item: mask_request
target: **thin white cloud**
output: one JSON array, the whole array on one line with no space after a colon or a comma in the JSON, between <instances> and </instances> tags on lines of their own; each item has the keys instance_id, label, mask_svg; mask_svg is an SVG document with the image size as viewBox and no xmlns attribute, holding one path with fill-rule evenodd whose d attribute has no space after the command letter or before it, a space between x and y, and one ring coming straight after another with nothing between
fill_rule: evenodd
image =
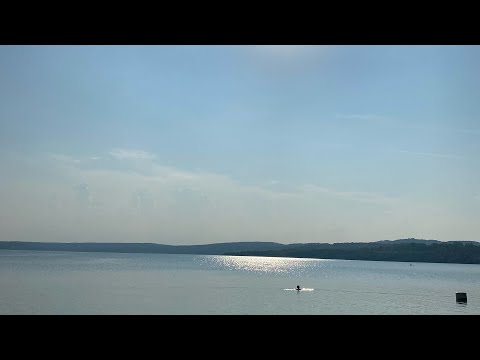
<instances>
[{"instance_id":1,"label":"thin white cloud","mask_svg":"<svg viewBox=\"0 0 480 360\"><path fill-rule=\"evenodd\" d=\"M202 171L194 171L164 166L156 161L126 161L119 165L113 156L103 157L101 162L95 162L86 157L80 163L70 156L56 154L44 167L50 174L50 178L30 176L23 176L4 184L0 189L0 236L14 240L79 241L154 242L176 244L187 244L253 240L285 242L306 242L369 241L391 237L393 233L402 236L405 230L431 237L454 226L463 231L459 236L467 236L480 229L473 215L455 214L448 207L443 209L435 204L427 208L413 200L393 198L380 193L341 190L317 185L294 186L285 184L278 177L255 185L242 183L227 175Z\"/></svg>"},{"instance_id":2,"label":"thin white cloud","mask_svg":"<svg viewBox=\"0 0 480 360\"><path fill-rule=\"evenodd\" d=\"M416 122L410 122L403 120L399 119L395 119L387 116L382 116L374 114L346 114L338 113L334 115L340 119L352 120L353 121L372 123L386 125L397 125L417 131L425 131L444 132L449 134L454 133L474 135L480 135L480 129L465 128L461 128L424 124Z\"/></svg>"},{"instance_id":3,"label":"thin white cloud","mask_svg":"<svg viewBox=\"0 0 480 360\"><path fill-rule=\"evenodd\" d=\"M386 196L382 194L367 192L356 192L340 191L333 189L310 184L302 186L303 191L308 193L312 193L323 194L335 197L354 201L359 202L373 203L382 204L387 204L392 203L400 199Z\"/></svg>"},{"instance_id":4,"label":"thin white cloud","mask_svg":"<svg viewBox=\"0 0 480 360\"><path fill-rule=\"evenodd\" d=\"M337 118L362 121L375 123L380 124L392 124L397 122L397 121L389 117L372 114L336 114Z\"/></svg>"},{"instance_id":5,"label":"thin white cloud","mask_svg":"<svg viewBox=\"0 0 480 360\"><path fill-rule=\"evenodd\" d=\"M364 192L347 192L310 184L297 187L289 186L287 191L278 185L282 184L279 180L273 179L269 181L267 186L242 184L227 175L215 173L189 171L159 164L154 160L156 155L140 150L114 149L110 153L113 157L124 159L151 159L142 169L149 169L146 173L134 167L127 170L111 169L107 167L99 169L78 168L79 176L83 178L91 177L98 178L124 176L121 174L135 174L137 181L144 183L168 185L174 188L186 186L195 189L210 192L217 192L221 191L238 194L250 193L260 197L266 197L272 199L299 198L305 195L322 194L353 201L375 203L384 203L396 200L379 194ZM72 159L68 156L56 156L63 159Z\"/></svg>"},{"instance_id":6,"label":"thin white cloud","mask_svg":"<svg viewBox=\"0 0 480 360\"><path fill-rule=\"evenodd\" d=\"M458 155L448 154L433 153L417 152L405 150L399 150L399 152L410 154L423 157L432 157L436 158L453 159L462 159L463 157Z\"/></svg>"},{"instance_id":7,"label":"thin white cloud","mask_svg":"<svg viewBox=\"0 0 480 360\"><path fill-rule=\"evenodd\" d=\"M292 80L294 76L297 81L301 81L310 73L328 51L329 46L321 45L256 45L240 47L246 56L249 64L253 65L253 69L260 70L260 74L268 74L268 80L272 75L274 79L280 78Z\"/></svg>"},{"instance_id":8,"label":"thin white cloud","mask_svg":"<svg viewBox=\"0 0 480 360\"><path fill-rule=\"evenodd\" d=\"M472 129L455 129L455 131L462 133L472 134L479 135L480 135L480 130Z\"/></svg>"},{"instance_id":9,"label":"thin white cloud","mask_svg":"<svg viewBox=\"0 0 480 360\"><path fill-rule=\"evenodd\" d=\"M312 45L255 45L256 50L263 52L268 53L275 56L292 56L299 53L299 52L303 52L312 49Z\"/></svg>"},{"instance_id":10,"label":"thin white cloud","mask_svg":"<svg viewBox=\"0 0 480 360\"><path fill-rule=\"evenodd\" d=\"M51 159L58 162L66 164L76 164L80 163L80 160L70 156L61 154L51 154L49 155L50 159Z\"/></svg>"},{"instance_id":11,"label":"thin white cloud","mask_svg":"<svg viewBox=\"0 0 480 360\"><path fill-rule=\"evenodd\" d=\"M142 150L126 149L117 148L110 151L109 154L110 155L114 158L120 160L153 160L157 157L153 154Z\"/></svg>"}]
</instances>

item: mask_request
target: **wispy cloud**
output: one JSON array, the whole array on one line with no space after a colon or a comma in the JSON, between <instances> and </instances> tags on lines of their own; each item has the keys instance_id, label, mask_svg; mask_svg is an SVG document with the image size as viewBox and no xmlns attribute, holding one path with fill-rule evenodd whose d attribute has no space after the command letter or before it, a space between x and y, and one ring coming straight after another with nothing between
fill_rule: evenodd
<instances>
[{"instance_id":1,"label":"wispy cloud","mask_svg":"<svg viewBox=\"0 0 480 360\"><path fill-rule=\"evenodd\" d=\"M389 197L382 194L367 192L356 192L340 191L333 189L310 184L302 186L303 191L308 193L312 193L323 194L333 196L339 198L350 200L358 202L373 203L382 204L391 203L398 200L397 198Z\"/></svg>"},{"instance_id":2,"label":"wispy cloud","mask_svg":"<svg viewBox=\"0 0 480 360\"><path fill-rule=\"evenodd\" d=\"M398 150L398 152L410 154L423 157L443 158L446 159L461 159L464 157L457 155L449 154L431 153L421 152L417 152L405 150Z\"/></svg>"},{"instance_id":3,"label":"wispy cloud","mask_svg":"<svg viewBox=\"0 0 480 360\"><path fill-rule=\"evenodd\" d=\"M0 228L5 236L17 239L40 238L61 241L67 238L73 241L131 241L177 243L189 244L196 243L235 241L250 239L285 242L336 241L357 240L370 237L383 238L372 234L387 228L388 224L381 221L395 221L396 217L391 215L385 220L385 210L392 209L401 214L405 206L402 201L379 193L355 191L345 191L320 185L305 185L285 184L280 177L254 184L245 184L226 174L192 170L164 165L148 156L149 161L124 161L120 165L114 156L102 156L102 161L91 161L92 155L81 158L81 162L71 156L55 154L56 161L44 164L51 174L51 181L38 180L27 176L23 182L16 181L0 189L0 213L8 214L8 218L0 216ZM137 149L134 154L150 154Z\"/></svg>"},{"instance_id":4,"label":"wispy cloud","mask_svg":"<svg viewBox=\"0 0 480 360\"><path fill-rule=\"evenodd\" d=\"M94 161L97 161L102 159L103 158L99 156L81 157L75 157L63 154L59 154L55 153L54 154L50 154L48 155L51 160L55 161L60 163L73 165L78 164Z\"/></svg>"},{"instance_id":5,"label":"wispy cloud","mask_svg":"<svg viewBox=\"0 0 480 360\"><path fill-rule=\"evenodd\" d=\"M153 160L157 157L153 154L142 150L126 149L117 148L110 151L109 154L116 159L121 160Z\"/></svg>"},{"instance_id":6,"label":"wispy cloud","mask_svg":"<svg viewBox=\"0 0 480 360\"><path fill-rule=\"evenodd\" d=\"M480 129L462 128L443 126L428 124L424 124L421 122L410 122L403 119L397 119L386 116L384 116L373 114L346 114L339 113L335 114L336 118L360 122L370 123L380 125L399 125L403 128L407 128L416 131L440 132L465 134L474 135L480 135Z\"/></svg>"},{"instance_id":7,"label":"wispy cloud","mask_svg":"<svg viewBox=\"0 0 480 360\"><path fill-rule=\"evenodd\" d=\"M76 164L80 163L80 160L75 158L71 156L60 154L49 154L50 159L51 159L58 162L68 164Z\"/></svg>"},{"instance_id":8,"label":"wispy cloud","mask_svg":"<svg viewBox=\"0 0 480 360\"><path fill-rule=\"evenodd\" d=\"M225 174L191 171L162 165L157 162L155 155L141 150L129 150L116 148L108 153L115 159L146 159L151 160L142 167L131 166L127 169L110 168L108 162L103 164L102 170L97 167L91 168L86 164L80 168L80 161L66 155L55 155L56 158L66 162L70 165L78 168L79 176L84 177L93 176L97 178L102 177L119 176L123 173L136 174L138 180L144 182L168 185L172 188L187 186L214 192L218 190L239 194L246 193L254 194L258 196L279 199L287 197L295 197L302 198L306 195L317 195L322 194L330 197L334 197L352 201L374 203L384 203L394 200L383 195L365 192L347 192L310 184L299 186L292 185L288 186L277 179L272 179L265 184L249 185L243 184Z\"/></svg>"},{"instance_id":9,"label":"wispy cloud","mask_svg":"<svg viewBox=\"0 0 480 360\"><path fill-rule=\"evenodd\" d=\"M323 53L328 46L310 45L256 45L254 46L250 46L247 48L251 54L252 53L257 56L266 57L272 60L297 59L307 57L314 57L319 55L319 53Z\"/></svg>"},{"instance_id":10,"label":"wispy cloud","mask_svg":"<svg viewBox=\"0 0 480 360\"><path fill-rule=\"evenodd\" d=\"M354 120L374 123L379 124L393 124L398 122L394 119L389 117L372 114L336 114L336 117L342 119Z\"/></svg>"},{"instance_id":11,"label":"wispy cloud","mask_svg":"<svg viewBox=\"0 0 480 360\"><path fill-rule=\"evenodd\" d=\"M472 129L455 129L455 131L462 133L478 135L480 135L480 130Z\"/></svg>"}]
</instances>

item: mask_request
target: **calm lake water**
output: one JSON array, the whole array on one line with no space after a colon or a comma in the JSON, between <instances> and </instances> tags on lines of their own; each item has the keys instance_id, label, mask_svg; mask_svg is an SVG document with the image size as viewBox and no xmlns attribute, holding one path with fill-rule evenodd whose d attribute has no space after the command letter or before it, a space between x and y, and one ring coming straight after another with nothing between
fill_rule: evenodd
<instances>
[{"instance_id":1,"label":"calm lake water","mask_svg":"<svg viewBox=\"0 0 480 360\"><path fill-rule=\"evenodd\" d=\"M0 251L0 314L480 314L480 265L442 264L385 262L309 259L183 255L12 251ZM457 291L467 292L469 304L457 304L454 297ZM308 290L298 292L293 289L297 284Z\"/></svg>"}]
</instances>

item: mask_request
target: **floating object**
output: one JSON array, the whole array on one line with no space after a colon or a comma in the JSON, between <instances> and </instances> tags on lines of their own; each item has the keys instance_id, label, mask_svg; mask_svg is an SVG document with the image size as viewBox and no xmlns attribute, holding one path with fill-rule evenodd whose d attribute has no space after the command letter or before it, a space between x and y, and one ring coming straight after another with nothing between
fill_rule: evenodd
<instances>
[{"instance_id":1,"label":"floating object","mask_svg":"<svg viewBox=\"0 0 480 360\"><path fill-rule=\"evenodd\" d=\"M467 303L467 294L464 292L457 292L456 295L456 302L461 303Z\"/></svg>"},{"instance_id":2,"label":"floating object","mask_svg":"<svg viewBox=\"0 0 480 360\"><path fill-rule=\"evenodd\" d=\"M297 293L302 292L310 292L316 290L312 288L306 288L304 287L299 290L295 288L286 288L282 290L289 291L296 291Z\"/></svg>"}]
</instances>

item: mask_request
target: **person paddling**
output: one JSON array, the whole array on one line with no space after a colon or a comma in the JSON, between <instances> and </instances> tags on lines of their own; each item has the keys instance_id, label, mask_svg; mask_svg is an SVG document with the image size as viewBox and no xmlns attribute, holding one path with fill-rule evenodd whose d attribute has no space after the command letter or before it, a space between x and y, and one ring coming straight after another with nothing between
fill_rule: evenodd
<instances>
[{"instance_id":1,"label":"person paddling","mask_svg":"<svg viewBox=\"0 0 480 360\"><path fill-rule=\"evenodd\" d=\"M300 286L298 285L297 284L296 290L299 291L301 290Z\"/></svg>"}]
</instances>

